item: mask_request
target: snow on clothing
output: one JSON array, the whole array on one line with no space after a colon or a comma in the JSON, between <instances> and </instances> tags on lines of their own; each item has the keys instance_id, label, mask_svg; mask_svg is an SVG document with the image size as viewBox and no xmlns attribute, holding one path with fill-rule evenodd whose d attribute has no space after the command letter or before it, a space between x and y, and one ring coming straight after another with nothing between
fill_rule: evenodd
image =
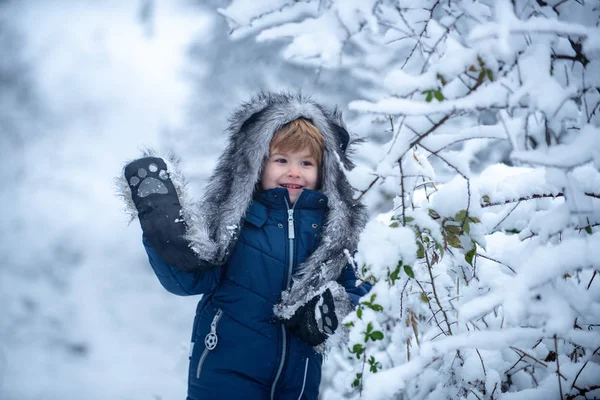
<instances>
[{"instance_id":1,"label":"snow on clothing","mask_svg":"<svg viewBox=\"0 0 600 400\"><path fill-rule=\"evenodd\" d=\"M356 289L354 271L348 264L347 254L356 249L359 235L366 222L365 208L352 197L353 193L343 170L353 166L346 152L349 138L339 112L329 110L301 95L275 93L259 95L239 108L230 120L229 143L219 161L200 202L196 205L187 198L184 179L172 159L169 163L169 174L176 185L191 247L198 256L198 266L183 271L167 264L146 241L150 262L167 290L180 295L206 293L199 305L194 325L194 347L190 365L189 398L247 398L297 398L303 392L305 398L317 398L323 345L311 348L289 333L280 321L288 318L311 299L329 289L334 297L336 314L340 323L361 295L369 290L370 284ZM260 179L264 159L269 156L269 145L274 133L285 124L299 118L307 119L323 134L325 141L319 191L304 190L290 211L287 190L281 187L256 194L256 184ZM136 213L126 181L121 181L121 191L135 217ZM218 342L213 350L215 338L210 332L217 334ZM334 336L344 332L341 326Z\"/></svg>"},{"instance_id":2,"label":"snow on clothing","mask_svg":"<svg viewBox=\"0 0 600 400\"><path fill-rule=\"evenodd\" d=\"M203 272L185 273L167 264L145 243L150 262L163 286L172 293L180 295L206 294L198 305L192 338L194 342L189 371L188 399L236 399L242 394L244 399L317 399L320 380L322 356L285 330L279 320L274 317L273 308L288 284L289 277L319 244L321 227L326 213L327 199L323 194L305 189L293 207L293 226L288 222L287 189L273 189L257 194L248 211L238 240L226 265ZM352 268L347 267L338 280L346 289L354 304L370 289L369 283L355 288L356 277ZM214 350L207 350L205 339L214 320L218 342ZM294 246L291 255L289 240L293 228ZM288 271L290 263L294 270Z\"/></svg>"}]
</instances>

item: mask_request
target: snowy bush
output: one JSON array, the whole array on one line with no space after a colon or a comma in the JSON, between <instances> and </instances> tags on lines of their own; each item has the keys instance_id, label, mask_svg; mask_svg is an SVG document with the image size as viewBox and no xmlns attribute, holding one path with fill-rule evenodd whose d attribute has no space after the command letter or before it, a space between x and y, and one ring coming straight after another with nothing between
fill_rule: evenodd
<instances>
[{"instance_id":1,"label":"snowy bush","mask_svg":"<svg viewBox=\"0 0 600 400\"><path fill-rule=\"evenodd\" d=\"M358 193L374 213L352 261L362 277L375 282L373 290L344 322L351 332L347 350L331 353L324 374L323 398L414 399L560 399L600 397L600 278L594 279L600 270L600 142L600 3L596 0L500 0L496 1L400 0L236 1L220 11L229 22L234 39L254 34L259 41L282 40L285 60L310 67L337 69L351 77L347 84L358 87L364 99L351 102L348 107L372 122L371 141L358 152L364 162L348 174Z\"/></svg>"}]
</instances>

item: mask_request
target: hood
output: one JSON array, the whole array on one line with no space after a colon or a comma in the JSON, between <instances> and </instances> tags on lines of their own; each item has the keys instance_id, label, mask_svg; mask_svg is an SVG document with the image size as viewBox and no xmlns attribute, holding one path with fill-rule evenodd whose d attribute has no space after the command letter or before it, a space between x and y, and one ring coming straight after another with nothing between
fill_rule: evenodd
<instances>
[{"instance_id":1,"label":"hood","mask_svg":"<svg viewBox=\"0 0 600 400\"><path fill-rule=\"evenodd\" d=\"M185 182L173 157L167 158L170 173L179 191L183 209L182 214L188 226L188 237L192 248L200 258L217 265L224 264L235 244L247 210L253 199L256 184L260 178L264 160L269 154L270 141L277 130L290 121L300 118L308 119L324 136L325 147L323 152L321 192L328 197L329 209L323 226L321 243L309 258L297 268L297 273L293 276L291 289L282 294L282 302L274 310L279 317L290 317L297 308L315 295L329 287L339 301L349 306L345 292L335 289L335 282L349 261L349 257L357 247L359 235L366 222L365 208L353 198L353 191L343 171L353 167L348 152L349 136L338 109L329 110L313 100L298 93L261 93L239 107L230 118L228 130L228 144L220 158L200 201L195 203L186 198Z\"/></svg>"},{"instance_id":2,"label":"hood","mask_svg":"<svg viewBox=\"0 0 600 400\"><path fill-rule=\"evenodd\" d=\"M329 110L311 99L300 94L278 93L262 93L238 107L230 119L228 145L219 160L194 217L195 222L190 221L189 237L193 248L202 258L217 264L224 264L235 242L245 213L251 203L256 184L260 178L264 160L269 154L270 141L277 130L290 121L300 118L308 119L324 136L325 147L323 155L321 192L329 198L329 208L323 228L321 243L309 258L298 267L297 273L293 276L291 289L282 295L282 303L277 312L280 316L291 313L315 294L324 290L328 283L337 279L348 262L348 257L357 247L359 235L366 222L365 208L353 198L353 191L343 171L353 167L348 152L349 136L339 110Z\"/></svg>"}]
</instances>

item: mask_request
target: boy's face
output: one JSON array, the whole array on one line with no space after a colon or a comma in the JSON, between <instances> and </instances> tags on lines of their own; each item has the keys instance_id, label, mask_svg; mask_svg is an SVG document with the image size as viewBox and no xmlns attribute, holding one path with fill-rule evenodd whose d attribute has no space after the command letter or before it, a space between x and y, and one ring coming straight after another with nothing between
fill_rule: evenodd
<instances>
[{"instance_id":1,"label":"boy's face","mask_svg":"<svg viewBox=\"0 0 600 400\"><path fill-rule=\"evenodd\" d=\"M261 186L265 190L281 187L286 187L288 191L291 202L295 202L303 189L315 189L318 182L318 163L307 148L299 152L285 151L274 148L271 152L270 156L265 162L261 178Z\"/></svg>"}]
</instances>

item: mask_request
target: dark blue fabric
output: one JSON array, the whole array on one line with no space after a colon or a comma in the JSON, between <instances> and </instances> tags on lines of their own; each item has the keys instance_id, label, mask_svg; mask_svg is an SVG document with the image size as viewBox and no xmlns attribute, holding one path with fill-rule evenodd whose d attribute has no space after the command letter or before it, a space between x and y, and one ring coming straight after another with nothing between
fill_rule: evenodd
<instances>
[{"instance_id":1,"label":"dark blue fabric","mask_svg":"<svg viewBox=\"0 0 600 400\"><path fill-rule=\"evenodd\" d=\"M297 399L302 392L304 399L317 399L320 380L322 359L321 355L289 333L273 315L273 306L280 300L281 292L286 288L290 261L288 231L288 216L286 203L289 199L286 189L279 188L258 193L247 211L243 228L226 265L197 273L185 273L166 263L144 239L144 244L152 267L161 283L169 292L179 295L204 294L197 308L192 338L193 346L190 361L188 389L188 399L268 399L282 359L283 365L275 390L275 399ZM315 250L320 241L320 234L327 208L327 198L320 192L304 190L294 206L294 270ZM370 284L366 283L357 287L354 269L348 265L337 281L344 286L355 306L359 298L370 290ZM216 327L218 344L212 351L207 350L204 343L216 315L220 315Z\"/></svg>"}]
</instances>

